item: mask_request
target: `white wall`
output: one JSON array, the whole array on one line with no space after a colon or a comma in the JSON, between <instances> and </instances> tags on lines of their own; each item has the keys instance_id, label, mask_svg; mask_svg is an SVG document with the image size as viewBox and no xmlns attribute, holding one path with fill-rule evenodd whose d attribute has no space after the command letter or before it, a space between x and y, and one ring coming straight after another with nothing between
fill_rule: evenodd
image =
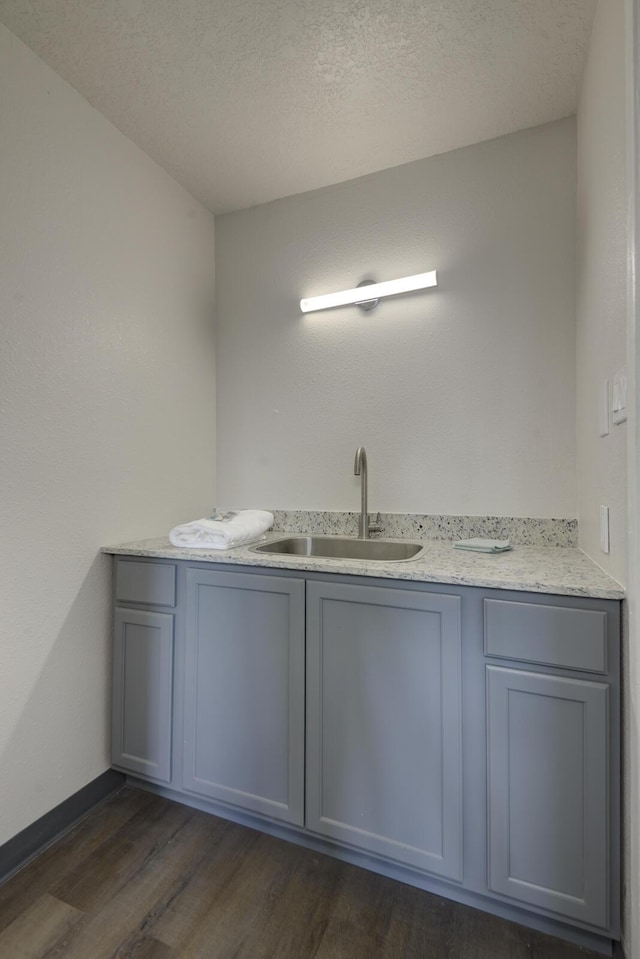
<instances>
[{"instance_id":1,"label":"white wall","mask_svg":"<svg viewBox=\"0 0 640 959\"><path fill-rule=\"evenodd\" d=\"M600 438L598 426L598 404L603 381L626 365L626 276L627 210L625 184L625 67L624 2L617 0L598 4L581 91L577 121L578 163L577 300L577 457L579 533L581 547L618 581L626 583L627 523L626 445L627 425L612 426L608 436ZM611 550L609 556L600 550L599 505L610 506Z\"/></svg>"},{"instance_id":2,"label":"white wall","mask_svg":"<svg viewBox=\"0 0 640 959\"><path fill-rule=\"evenodd\" d=\"M371 509L385 511L554 517L575 517L575 123L567 119L327 188L216 218L216 262L218 505L263 505L279 508L358 509L358 480L353 475L353 451L363 443L369 452ZM299 298L354 286L365 276L387 279L438 268L440 289L385 302L368 315L353 307L302 317L298 305Z\"/></svg>"},{"instance_id":3,"label":"white wall","mask_svg":"<svg viewBox=\"0 0 640 959\"><path fill-rule=\"evenodd\" d=\"M110 558L98 555L100 544L157 534L210 508L214 501L212 290L213 282L213 217L4 28L0 26L0 584L0 844L108 768L109 614Z\"/></svg>"}]
</instances>

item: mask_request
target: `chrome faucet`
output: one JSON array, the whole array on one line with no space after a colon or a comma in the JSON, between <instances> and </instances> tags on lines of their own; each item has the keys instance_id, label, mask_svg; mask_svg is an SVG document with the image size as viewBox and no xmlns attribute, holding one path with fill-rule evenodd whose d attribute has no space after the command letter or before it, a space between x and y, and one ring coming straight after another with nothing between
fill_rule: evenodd
<instances>
[{"instance_id":1,"label":"chrome faucet","mask_svg":"<svg viewBox=\"0 0 640 959\"><path fill-rule=\"evenodd\" d=\"M356 451L354 465L354 475L361 476L361 510L359 522L359 538L364 539L368 539L371 532L379 532L382 528L379 522L380 518L379 512L373 524L369 522L368 508L367 471L367 457L365 447L359 447Z\"/></svg>"}]
</instances>

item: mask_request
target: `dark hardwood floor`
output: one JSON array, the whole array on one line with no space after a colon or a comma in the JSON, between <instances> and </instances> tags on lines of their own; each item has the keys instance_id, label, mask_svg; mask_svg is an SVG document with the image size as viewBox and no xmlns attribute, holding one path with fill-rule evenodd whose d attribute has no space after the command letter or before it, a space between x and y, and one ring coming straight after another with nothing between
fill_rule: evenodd
<instances>
[{"instance_id":1,"label":"dark hardwood floor","mask_svg":"<svg viewBox=\"0 0 640 959\"><path fill-rule=\"evenodd\" d=\"M595 954L316 853L143 792L126 788L109 799L0 888L0 958L5 959L312 959L523 959L587 959Z\"/></svg>"}]
</instances>

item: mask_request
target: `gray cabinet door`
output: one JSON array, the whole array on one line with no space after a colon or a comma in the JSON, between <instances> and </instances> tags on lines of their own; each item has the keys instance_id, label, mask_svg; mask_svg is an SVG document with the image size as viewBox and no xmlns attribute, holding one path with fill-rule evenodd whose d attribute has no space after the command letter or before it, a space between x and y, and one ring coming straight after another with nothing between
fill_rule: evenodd
<instances>
[{"instance_id":1,"label":"gray cabinet door","mask_svg":"<svg viewBox=\"0 0 640 959\"><path fill-rule=\"evenodd\" d=\"M187 571L183 788L279 820L303 824L304 758L304 581L243 573L226 573L190 567Z\"/></svg>"},{"instance_id":2,"label":"gray cabinet door","mask_svg":"<svg viewBox=\"0 0 640 959\"><path fill-rule=\"evenodd\" d=\"M115 766L141 776L168 783L171 778L172 683L173 661L173 616L168 614L116 607L114 615L114 647L112 737L112 761Z\"/></svg>"},{"instance_id":3,"label":"gray cabinet door","mask_svg":"<svg viewBox=\"0 0 640 959\"><path fill-rule=\"evenodd\" d=\"M517 900L606 929L608 922L608 836L609 832L608 787L608 689L607 684L497 667L487 667L488 733L489 889Z\"/></svg>"},{"instance_id":4,"label":"gray cabinet door","mask_svg":"<svg viewBox=\"0 0 640 959\"><path fill-rule=\"evenodd\" d=\"M462 879L460 601L458 597L418 591L310 581L307 586L307 827L326 836L454 880Z\"/></svg>"}]
</instances>

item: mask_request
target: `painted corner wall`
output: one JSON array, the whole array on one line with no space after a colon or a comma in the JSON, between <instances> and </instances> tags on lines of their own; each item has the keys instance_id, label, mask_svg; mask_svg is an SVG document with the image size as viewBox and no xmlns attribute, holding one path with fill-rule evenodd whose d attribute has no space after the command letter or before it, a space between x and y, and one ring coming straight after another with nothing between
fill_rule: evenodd
<instances>
[{"instance_id":1,"label":"painted corner wall","mask_svg":"<svg viewBox=\"0 0 640 959\"><path fill-rule=\"evenodd\" d=\"M109 765L108 725L110 678L110 558L97 553L102 544L158 534L211 508L214 502L213 217L9 32L0 25L0 450L0 583L0 844L103 772Z\"/></svg>"},{"instance_id":2,"label":"painted corner wall","mask_svg":"<svg viewBox=\"0 0 640 959\"><path fill-rule=\"evenodd\" d=\"M631 399L628 432L628 455L629 561L623 665L624 686L623 867L624 888L623 937L626 959L640 959L640 804L640 288L638 282L640 275L640 101L637 95L640 83L640 0L625 0L627 155L627 192L629 212L629 256L627 312L628 325L627 356Z\"/></svg>"},{"instance_id":3,"label":"painted corner wall","mask_svg":"<svg viewBox=\"0 0 640 959\"><path fill-rule=\"evenodd\" d=\"M375 511L556 517L575 517L575 121L570 118L323 189L216 218L217 485L219 506L249 505L283 508L352 510L359 508L359 479L352 474L355 447L365 445L369 455L370 508ZM352 287L364 278L387 279L437 268L438 289L388 300L368 314L353 306L301 316L299 298Z\"/></svg>"},{"instance_id":4,"label":"painted corner wall","mask_svg":"<svg viewBox=\"0 0 640 959\"><path fill-rule=\"evenodd\" d=\"M627 147L626 190L628 209L627 337L627 357L630 393L630 412L628 428L628 461L629 561L625 624L623 632L624 719L623 832L623 878L624 882L623 913L623 943L627 959L640 959L640 803L640 309L638 278L640 274L640 103L637 93L640 82L640 0L625 0L625 39Z\"/></svg>"},{"instance_id":5,"label":"painted corner wall","mask_svg":"<svg viewBox=\"0 0 640 959\"><path fill-rule=\"evenodd\" d=\"M628 528L627 493L629 424L611 425L609 436L599 436L598 404L604 380L627 366L628 215L627 158L628 113L626 59L627 47L624 0L599 0L582 84L577 117L578 170L577 289L577 445L578 505L580 545L595 561L623 584L627 583ZM637 779L637 696L631 670L637 658L637 636L631 635L626 615L623 642L624 709L623 724L623 860L624 864L623 935L627 959L640 959L637 918L640 889L640 862L637 843L638 828ZM599 506L610 506L610 555L600 550Z\"/></svg>"},{"instance_id":6,"label":"painted corner wall","mask_svg":"<svg viewBox=\"0 0 640 959\"><path fill-rule=\"evenodd\" d=\"M627 424L611 425L608 436L599 436L599 403L604 381L626 366L626 327L627 213L626 190L625 9L622 0L611 2L599 0L581 90L577 120L577 462L580 545L602 568L619 581L626 584L627 546ZM610 554L600 550L599 506L610 507Z\"/></svg>"}]
</instances>

